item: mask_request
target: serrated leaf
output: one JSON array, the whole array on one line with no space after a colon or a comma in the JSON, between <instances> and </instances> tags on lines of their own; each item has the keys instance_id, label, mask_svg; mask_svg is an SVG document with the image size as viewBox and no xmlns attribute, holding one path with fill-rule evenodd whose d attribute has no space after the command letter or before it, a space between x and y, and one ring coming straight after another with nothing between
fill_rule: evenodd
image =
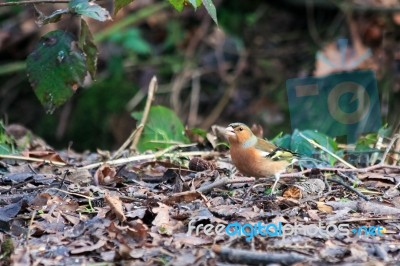
<instances>
[{"instance_id":1,"label":"serrated leaf","mask_svg":"<svg viewBox=\"0 0 400 266\"><path fill-rule=\"evenodd\" d=\"M161 106L153 106L150 110L147 122L145 126L139 142L137 147L140 152L143 152L147 150L158 150L166 148L177 143L188 143L188 139L185 135L184 128L183 124L174 112L168 108ZM141 119L144 113L140 112L135 112L131 115L140 122Z\"/></svg>"},{"instance_id":2,"label":"serrated leaf","mask_svg":"<svg viewBox=\"0 0 400 266\"><path fill-rule=\"evenodd\" d=\"M169 0L169 2L177 11L181 12L183 10L184 6L185 0Z\"/></svg>"},{"instance_id":3,"label":"serrated leaf","mask_svg":"<svg viewBox=\"0 0 400 266\"><path fill-rule=\"evenodd\" d=\"M202 0L188 0L194 8L196 11L197 9L197 8L201 6L202 2Z\"/></svg>"},{"instance_id":4,"label":"serrated leaf","mask_svg":"<svg viewBox=\"0 0 400 266\"><path fill-rule=\"evenodd\" d=\"M83 84L84 79L87 73L86 59L82 51L81 51L70 33L58 30L47 33L41 38L33 52L27 57L27 67L28 77L36 95L48 113L52 113L54 109L66 102L73 94L79 85Z\"/></svg>"},{"instance_id":5,"label":"serrated leaf","mask_svg":"<svg viewBox=\"0 0 400 266\"><path fill-rule=\"evenodd\" d=\"M111 20L111 17L108 11L104 8L93 2L89 2L88 0L73 0L69 3L69 7L71 11L97 20L102 21Z\"/></svg>"},{"instance_id":6,"label":"serrated leaf","mask_svg":"<svg viewBox=\"0 0 400 266\"><path fill-rule=\"evenodd\" d=\"M79 41L79 45L80 47L83 51L85 55L86 59L87 68L93 80L94 78L96 73L97 65L98 51L97 47L94 43L92 34L85 20L81 19L81 28Z\"/></svg>"},{"instance_id":7,"label":"serrated leaf","mask_svg":"<svg viewBox=\"0 0 400 266\"><path fill-rule=\"evenodd\" d=\"M211 17L218 26L218 23L216 11L215 5L213 4L212 0L202 0L204 6Z\"/></svg>"},{"instance_id":8,"label":"serrated leaf","mask_svg":"<svg viewBox=\"0 0 400 266\"><path fill-rule=\"evenodd\" d=\"M114 16L116 15L118 11L127 5L133 2L135 0L114 0Z\"/></svg>"}]
</instances>

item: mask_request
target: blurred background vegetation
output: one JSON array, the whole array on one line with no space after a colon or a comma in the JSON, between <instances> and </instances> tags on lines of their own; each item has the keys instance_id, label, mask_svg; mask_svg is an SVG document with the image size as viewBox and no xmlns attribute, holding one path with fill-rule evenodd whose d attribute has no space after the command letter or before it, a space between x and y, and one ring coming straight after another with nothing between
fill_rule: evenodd
<instances>
[{"instance_id":1,"label":"blurred background vegetation","mask_svg":"<svg viewBox=\"0 0 400 266\"><path fill-rule=\"evenodd\" d=\"M32 6L0 7L0 117L7 124L17 123L25 126L57 148L65 148L70 145L78 151L89 149L116 149L127 137L137 124L130 114L143 109L149 82L153 75L157 75L159 87L154 103L172 108L187 126L207 129L214 124L226 125L231 122L260 123L263 127L265 136L272 137L282 131L291 132L286 91L286 79L316 75L322 71L315 56L319 50L329 55L337 52L336 42L340 38L347 38L353 46L356 55L367 49L371 49L372 57L358 65L354 69L373 69L377 74L383 120L394 128L398 127L400 89L399 85L400 57L399 41L400 8L397 1L309 1L305 0L261 1L218 0L213 2L217 9L218 27L203 7L198 9L186 8L180 13L176 11L166 1L146 0L136 0L121 11L113 21L104 23L88 19L88 23L99 49L98 73L95 81L84 88L80 88L71 100L51 115L46 114L36 97L26 77L25 59L43 34L58 28L78 35L79 21L75 16L66 16L60 23L37 27L37 14ZM66 4L48 4L38 6L41 11L49 13ZM112 9L112 1L96 1L106 9Z\"/></svg>"}]
</instances>

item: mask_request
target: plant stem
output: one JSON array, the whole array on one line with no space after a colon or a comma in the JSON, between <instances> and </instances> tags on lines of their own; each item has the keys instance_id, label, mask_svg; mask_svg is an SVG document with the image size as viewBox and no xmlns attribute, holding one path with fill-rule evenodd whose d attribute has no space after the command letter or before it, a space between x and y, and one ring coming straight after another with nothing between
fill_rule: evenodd
<instances>
[{"instance_id":1,"label":"plant stem","mask_svg":"<svg viewBox=\"0 0 400 266\"><path fill-rule=\"evenodd\" d=\"M71 1L67 0L29 0L25 1L20 1L12 2L0 3L0 7L9 6L30 5L28 4L47 4L45 3L53 4L64 3L68 3Z\"/></svg>"}]
</instances>

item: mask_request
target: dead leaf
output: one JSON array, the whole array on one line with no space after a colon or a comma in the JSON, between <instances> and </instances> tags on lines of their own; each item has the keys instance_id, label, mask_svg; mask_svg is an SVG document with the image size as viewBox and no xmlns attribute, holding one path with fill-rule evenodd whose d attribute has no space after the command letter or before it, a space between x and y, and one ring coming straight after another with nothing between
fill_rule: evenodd
<instances>
[{"instance_id":1,"label":"dead leaf","mask_svg":"<svg viewBox=\"0 0 400 266\"><path fill-rule=\"evenodd\" d=\"M118 196L113 196L106 192L105 195L105 200L111 208L111 211L116 215L118 219L122 222L126 221L126 218L123 210L122 203L122 202Z\"/></svg>"},{"instance_id":2,"label":"dead leaf","mask_svg":"<svg viewBox=\"0 0 400 266\"><path fill-rule=\"evenodd\" d=\"M173 239L174 237L174 243L177 248L181 248L184 246L195 246L211 244L213 243L213 237L211 236L208 238L209 239L196 236L188 235L185 233L177 233L179 234L174 234Z\"/></svg>"},{"instance_id":3,"label":"dead leaf","mask_svg":"<svg viewBox=\"0 0 400 266\"><path fill-rule=\"evenodd\" d=\"M322 202L317 202L317 206L319 210L320 211L326 213L331 213L333 212L333 208L330 206L329 206Z\"/></svg>"},{"instance_id":4,"label":"dead leaf","mask_svg":"<svg viewBox=\"0 0 400 266\"><path fill-rule=\"evenodd\" d=\"M307 210L307 212L309 216L312 220L316 221L320 220L320 218L317 213L317 210Z\"/></svg>"},{"instance_id":5,"label":"dead leaf","mask_svg":"<svg viewBox=\"0 0 400 266\"><path fill-rule=\"evenodd\" d=\"M152 220L152 224L159 227L164 227L169 225L170 219L169 213L170 207L162 203L158 203L159 207L155 208L152 209L153 213L156 213L157 215L153 221Z\"/></svg>"},{"instance_id":6,"label":"dead leaf","mask_svg":"<svg viewBox=\"0 0 400 266\"><path fill-rule=\"evenodd\" d=\"M69 252L72 254L78 254L87 252L92 251L99 249L104 246L107 242L106 240L99 240L96 244L88 246L86 246L74 249Z\"/></svg>"},{"instance_id":7,"label":"dead leaf","mask_svg":"<svg viewBox=\"0 0 400 266\"><path fill-rule=\"evenodd\" d=\"M44 151L25 151L21 152L22 155L26 157L37 158L37 159L48 160L55 162L67 163L60 157L60 155L53 150L46 150Z\"/></svg>"},{"instance_id":8,"label":"dead leaf","mask_svg":"<svg viewBox=\"0 0 400 266\"><path fill-rule=\"evenodd\" d=\"M116 174L116 169L107 164L103 164L102 166L98 168L94 176L94 180L96 185L103 185L107 186L113 184L121 183L122 179L117 177Z\"/></svg>"},{"instance_id":9,"label":"dead leaf","mask_svg":"<svg viewBox=\"0 0 400 266\"><path fill-rule=\"evenodd\" d=\"M169 197L163 202L167 204L168 205L172 205L177 203L190 202L191 202L197 199L202 199L206 202L207 202L207 198L201 193L196 191L185 191L187 192L176 193Z\"/></svg>"}]
</instances>

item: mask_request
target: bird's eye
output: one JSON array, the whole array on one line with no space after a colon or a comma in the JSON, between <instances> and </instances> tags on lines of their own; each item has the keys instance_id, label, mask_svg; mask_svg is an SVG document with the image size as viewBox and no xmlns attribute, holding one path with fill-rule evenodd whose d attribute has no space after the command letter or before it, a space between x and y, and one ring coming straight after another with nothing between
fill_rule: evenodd
<instances>
[{"instance_id":1,"label":"bird's eye","mask_svg":"<svg viewBox=\"0 0 400 266\"><path fill-rule=\"evenodd\" d=\"M241 127L239 127L239 131L243 131L243 128Z\"/></svg>"}]
</instances>

